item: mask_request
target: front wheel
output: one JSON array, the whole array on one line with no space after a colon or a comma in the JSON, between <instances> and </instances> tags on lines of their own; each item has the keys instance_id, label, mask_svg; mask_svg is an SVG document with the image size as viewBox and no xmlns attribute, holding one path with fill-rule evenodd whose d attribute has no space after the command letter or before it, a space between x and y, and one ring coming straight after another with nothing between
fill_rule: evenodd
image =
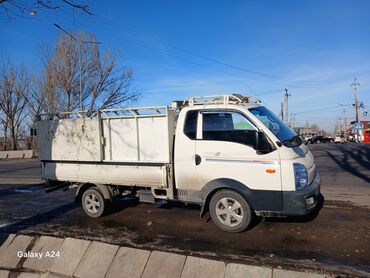
<instances>
[{"instance_id":1,"label":"front wheel","mask_svg":"<svg viewBox=\"0 0 370 278\"><path fill-rule=\"evenodd\" d=\"M252 216L253 216L251 208L245 198L238 193L234 191L230 190L220 190L213 195L210 202L210 209L209 209L212 220L217 227L226 232L241 232L248 228L252 220Z\"/></svg>"},{"instance_id":2,"label":"front wheel","mask_svg":"<svg viewBox=\"0 0 370 278\"><path fill-rule=\"evenodd\" d=\"M95 188L88 188L83 194L82 199L82 203L83 209L88 216L95 218L102 216L104 214L107 204L102 193L97 189Z\"/></svg>"}]
</instances>

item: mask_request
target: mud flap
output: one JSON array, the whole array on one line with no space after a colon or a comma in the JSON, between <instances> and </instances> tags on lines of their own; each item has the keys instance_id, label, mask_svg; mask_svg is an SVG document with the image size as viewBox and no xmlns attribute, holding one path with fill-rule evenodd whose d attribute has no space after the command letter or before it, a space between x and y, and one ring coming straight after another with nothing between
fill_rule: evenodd
<instances>
[{"instance_id":1,"label":"mud flap","mask_svg":"<svg viewBox=\"0 0 370 278\"><path fill-rule=\"evenodd\" d=\"M200 220L206 213L205 207L206 203L207 202L203 202L201 206L200 216Z\"/></svg>"}]
</instances>

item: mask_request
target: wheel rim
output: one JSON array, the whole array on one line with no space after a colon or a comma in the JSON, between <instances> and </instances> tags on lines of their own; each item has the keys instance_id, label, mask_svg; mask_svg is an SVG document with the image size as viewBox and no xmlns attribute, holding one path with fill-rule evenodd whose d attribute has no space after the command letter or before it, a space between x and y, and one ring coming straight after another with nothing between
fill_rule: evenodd
<instances>
[{"instance_id":1,"label":"wheel rim","mask_svg":"<svg viewBox=\"0 0 370 278\"><path fill-rule=\"evenodd\" d=\"M90 193L86 195L84 202L85 202L85 206L88 212L93 213L95 213L94 214L98 212L101 206L99 199L96 194Z\"/></svg>"},{"instance_id":2,"label":"wheel rim","mask_svg":"<svg viewBox=\"0 0 370 278\"><path fill-rule=\"evenodd\" d=\"M244 212L241 205L236 199L229 197L225 197L217 201L215 210L218 220L223 224L231 227L239 225L243 220L244 218Z\"/></svg>"}]
</instances>

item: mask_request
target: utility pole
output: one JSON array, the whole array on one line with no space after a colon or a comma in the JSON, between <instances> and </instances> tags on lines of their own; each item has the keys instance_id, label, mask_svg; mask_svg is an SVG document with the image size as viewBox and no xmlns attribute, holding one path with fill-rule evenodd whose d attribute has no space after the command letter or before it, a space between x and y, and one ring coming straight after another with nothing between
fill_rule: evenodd
<instances>
[{"instance_id":1,"label":"utility pole","mask_svg":"<svg viewBox=\"0 0 370 278\"><path fill-rule=\"evenodd\" d=\"M340 118L338 118L336 122L336 124L334 130L334 135L337 135L338 133L339 130L340 132Z\"/></svg>"},{"instance_id":2,"label":"utility pole","mask_svg":"<svg viewBox=\"0 0 370 278\"><path fill-rule=\"evenodd\" d=\"M307 136L308 129L309 127L308 120L306 120L305 132L305 136Z\"/></svg>"},{"instance_id":3,"label":"utility pole","mask_svg":"<svg viewBox=\"0 0 370 278\"><path fill-rule=\"evenodd\" d=\"M341 119L342 121L341 125L342 129L341 127L341 132L342 132L344 136L345 132L345 122L344 117Z\"/></svg>"},{"instance_id":4,"label":"utility pole","mask_svg":"<svg viewBox=\"0 0 370 278\"><path fill-rule=\"evenodd\" d=\"M344 126L343 128L344 130L344 137L347 141L347 119L346 114L346 110L344 107L343 112L343 120L344 124L343 122Z\"/></svg>"},{"instance_id":5,"label":"utility pole","mask_svg":"<svg viewBox=\"0 0 370 278\"><path fill-rule=\"evenodd\" d=\"M294 130L295 126L295 121L296 123L295 117L295 113L292 113L290 116L290 122L289 126Z\"/></svg>"},{"instance_id":6,"label":"utility pole","mask_svg":"<svg viewBox=\"0 0 370 278\"><path fill-rule=\"evenodd\" d=\"M340 135L342 135L343 129L343 121L342 117L339 117L337 121L338 129Z\"/></svg>"},{"instance_id":7,"label":"utility pole","mask_svg":"<svg viewBox=\"0 0 370 278\"><path fill-rule=\"evenodd\" d=\"M54 23L54 26L63 32L74 40L78 43L78 48L79 72L79 89L80 107L80 111L83 111L82 88L82 46L85 44L101 44L101 42L93 41L82 41L78 39L70 33L65 30L60 26L58 24Z\"/></svg>"},{"instance_id":8,"label":"utility pole","mask_svg":"<svg viewBox=\"0 0 370 278\"><path fill-rule=\"evenodd\" d=\"M282 119L288 126L289 124L289 117L288 100L290 96L293 96L287 91L289 90L285 89L284 98L283 102L281 104L281 111Z\"/></svg>"},{"instance_id":9,"label":"utility pole","mask_svg":"<svg viewBox=\"0 0 370 278\"><path fill-rule=\"evenodd\" d=\"M284 121L284 111L282 110L284 110L283 106L283 102L281 102L281 106L280 115L281 120Z\"/></svg>"},{"instance_id":10,"label":"utility pole","mask_svg":"<svg viewBox=\"0 0 370 278\"><path fill-rule=\"evenodd\" d=\"M360 85L357 80L357 78L354 78L354 82L350 85L354 88L355 99L355 103L356 119L356 123L359 123L360 121L359 115L358 102L358 86ZM357 130L355 131L356 135L356 142L360 141L360 132Z\"/></svg>"},{"instance_id":11,"label":"utility pole","mask_svg":"<svg viewBox=\"0 0 370 278\"><path fill-rule=\"evenodd\" d=\"M356 117L356 122L359 122L360 121L359 117L358 100L358 86L360 85L357 80L357 78L354 78L354 82L350 85L354 88L355 100Z\"/></svg>"}]
</instances>

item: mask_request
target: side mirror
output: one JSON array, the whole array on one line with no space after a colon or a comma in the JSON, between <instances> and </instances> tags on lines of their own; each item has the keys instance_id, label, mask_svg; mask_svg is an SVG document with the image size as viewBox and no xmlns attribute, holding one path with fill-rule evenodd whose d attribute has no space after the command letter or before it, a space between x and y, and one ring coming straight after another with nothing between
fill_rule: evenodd
<instances>
[{"instance_id":1,"label":"side mirror","mask_svg":"<svg viewBox=\"0 0 370 278\"><path fill-rule=\"evenodd\" d=\"M270 143L268 138L265 133L260 131L256 131L256 139L255 144L256 142L254 149L259 152L264 153L268 153L272 151L272 147Z\"/></svg>"}]
</instances>

